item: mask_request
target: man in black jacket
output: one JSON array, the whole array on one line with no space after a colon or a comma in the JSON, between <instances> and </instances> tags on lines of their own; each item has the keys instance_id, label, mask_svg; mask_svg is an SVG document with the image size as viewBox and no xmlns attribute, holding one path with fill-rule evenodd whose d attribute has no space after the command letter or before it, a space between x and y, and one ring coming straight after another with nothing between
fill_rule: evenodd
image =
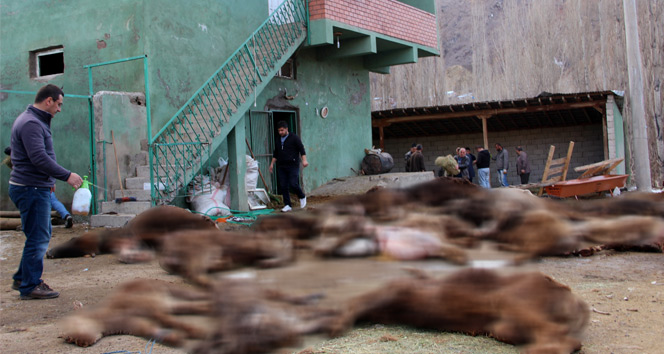
<instances>
[{"instance_id":1,"label":"man in black jacket","mask_svg":"<svg viewBox=\"0 0 664 354\"><path fill-rule=\"evenodd\" d=\"M283 197L284 207L281 212L287 212L292 210L290 195L290 188L294 190L300 200L300 208L306 207L306 197L299 184L300 155L302 162L302 166L307 168L308 164L305 150L300 138L293 133L289 133L288 128L288 124L284 121L278 121L277 126L280 137L276 142L272 160L268 170L272 173L275 162L277 162L277 176L279 187Z\"/></svg>"},{"instance_id":2,"label":"man in black jacket","mask_svg":"<svg viewBox=\"0 0 664 354\"><path fill-rule=\"evenodd\" d=\"M477 173L479 177L479 184L483 187L489 189L491 188L490 181L490 169L489 169L491 157L489 151L485 149L481 146L476 146L477 156L476 165L477 169Z\"/></svg>"}]
</instances>

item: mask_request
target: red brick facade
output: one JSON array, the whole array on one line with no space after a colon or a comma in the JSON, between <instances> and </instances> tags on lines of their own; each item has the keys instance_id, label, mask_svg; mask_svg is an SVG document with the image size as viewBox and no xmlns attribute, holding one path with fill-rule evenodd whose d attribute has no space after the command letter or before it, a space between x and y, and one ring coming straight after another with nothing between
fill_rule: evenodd
<instances>
[{"instance_id":1,"label":"red brick facade","mask_svg":"<svg viewBox=\"0 0 664 354\"><path fill-rule=\"evenodd\" d=\"M309 0L310 21L325 19L332 20L403 40L433 48L437 48L437 29L435 15L395 0Z\"/></svg>"}]
</instances>

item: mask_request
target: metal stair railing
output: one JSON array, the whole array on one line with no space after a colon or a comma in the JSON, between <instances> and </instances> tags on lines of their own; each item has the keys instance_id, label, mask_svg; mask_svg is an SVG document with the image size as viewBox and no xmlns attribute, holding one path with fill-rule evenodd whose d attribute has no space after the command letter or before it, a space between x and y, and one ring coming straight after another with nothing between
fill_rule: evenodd
<instances>
[{"instance_id":1,"label":"metal stair railing","mask_svg":"<svg viewBox=\"0 0 664 354\"><path fill-rule=\"evenodd\" d=\"M197 175L201 174L213 151L224 141L231 130L244 115L253 101L248 99L261 92L280 68L306 38L307 34L308 17L304 0L286 0L269 17L223 64L194 94L150 141L151 195L154 204L169 204L187 184Z\"/></svg>"}]
</instances>

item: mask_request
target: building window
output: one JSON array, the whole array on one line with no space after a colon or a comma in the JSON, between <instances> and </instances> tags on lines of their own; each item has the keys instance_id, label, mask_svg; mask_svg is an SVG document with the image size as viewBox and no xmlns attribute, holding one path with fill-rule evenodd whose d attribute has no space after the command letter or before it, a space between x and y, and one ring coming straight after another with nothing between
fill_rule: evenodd
<instances>
[{"instance_id":1,"label":"building window","mask_svg":"<svg viewBox=\"0 0 664 354\"><path fill-rule=\"evenodd\" d=\"M55 46L33 51L30 51L30 74L31 78L48 78L55 75L64 74L64 46Z\"/></svg>"},{"instance_id":2,"label":"building window","mask_svg":"<svg viewBox=\"0 0 664 354\"><path fill-rule=\"evenodd\" d=\"M277 71L276 77L278 77L290 79L295 79L295 69L294 60L295 59L291 58L286 61L286 62L280 69L278 73Z\"/></svg>"}]
</instances>

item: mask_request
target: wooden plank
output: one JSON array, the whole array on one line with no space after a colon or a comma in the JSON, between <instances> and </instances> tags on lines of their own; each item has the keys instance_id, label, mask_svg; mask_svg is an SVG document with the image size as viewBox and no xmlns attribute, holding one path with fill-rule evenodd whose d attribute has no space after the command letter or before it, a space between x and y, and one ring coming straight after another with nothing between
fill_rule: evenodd
<instances>
[{"instance_id":1,"label":"wooden plank","mask_svg":"<svg viewBox=\"0 0 664 354\"><path fill-rule=\"evenodd\" d=\"M551 161L550 165L553 166L562 165L560 166L564 165L567 160L566 156L561 158L555 159Z\"/></svg>"},{"instance_id":2,"label":"wooden plank","mask_svg":"<svg viewBox=\"0 0 664 354\"><path fill-rule=\"evenodd\" d=\"M3 218L20 218L20 212L18 211L0 211L0 217ZM53 217L57 216L57 213L55 211L51 211L51 216Z\"/></svg>"},{"instance_id":3,"label":"wooden plank","mask_svg":"<svg viewBox=\"0 0 664 354\"><path fill-rule=\"evenodd\" d=\"M0 230L16 230L21 224L21 219L17 218L0 218Z\"/></svg>"},{"instance_id":4,"label":"wooden plank","mask_svg":"<svg viewBox=\"0 0 664 354\"><path fill-rule=\"evenodd\" d=\"M572 141L570 141L567 154L567 160L565 164L561 179L562 181L566 180L566 176L569 168L569 165L574 146L574 142Z\"/></svg>"},{"instance_id":5,"label":"wooden plank","mask_svg":"<svg viewBox=\"0 0 664 354\"><path fill-rule=\"evenodd\" d=\"M598 167L600 167L617 162L621 162L625 159L623 158L616 158L612 159L606 160L591 164L580 166L573 169L577 172L587 170L591 168Z\"/></svg>"},{"instance_id":6,"label":"wooden plank","mask_svg":"<svg viewBox=\"0 0 664 354\"><path fill-rule=\"evenodd\" d=\"M543 174L542 179L542 183L546 182L548 178L549 174L549 170L551 162L552 161L555 150L555 146L551 145L550 148L547 160ZM542 186L538 192L538 196L542 196L544 189Z\"/></svg>"},{"instance_id":7,"label":"wooden plank","mask_svg":"<svg viewBox=\"0 0 664 354\"><path fill-rule=\"evenodd\" d=\"M564 170L564 166L562 165L561 165L549 169L549 172L547 177L558 174L562 175L562 174Z\"/></svg>"}]
</instances>

